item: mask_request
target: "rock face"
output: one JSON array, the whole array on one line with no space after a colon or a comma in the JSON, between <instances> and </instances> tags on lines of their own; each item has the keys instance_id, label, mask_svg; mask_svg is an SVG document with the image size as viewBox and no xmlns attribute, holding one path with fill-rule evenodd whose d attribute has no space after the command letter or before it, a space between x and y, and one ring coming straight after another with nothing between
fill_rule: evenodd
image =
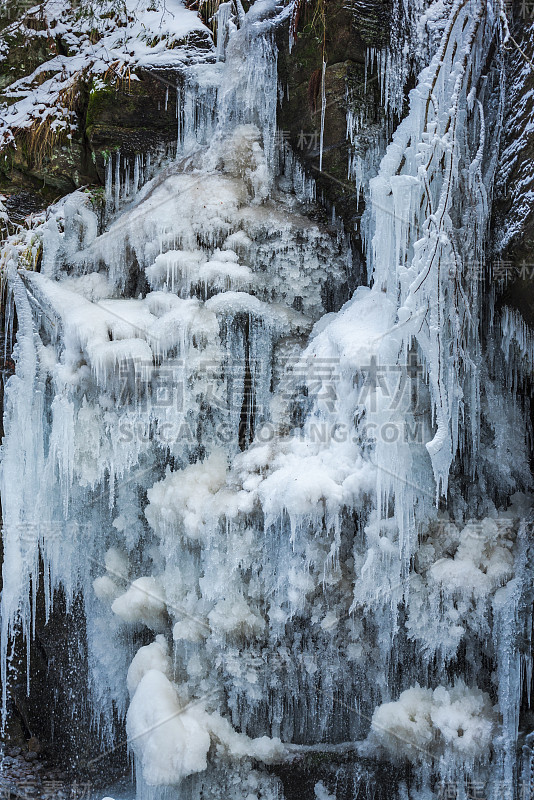
<instances>
[{"instance_id":1,"label":"rock face","mask_svg":"<svg viewBox=\"0 0 534 800\"><path fill-rule=\"evenodd\" d=\"M57 140L50 140L43 149L43 144L38 135L33 137L22 131L14 146L4 149L0 163L0 191L10 194L23 190L32 192L42 198L40 205L76 188L78 181L90 181L94 172L86 163L87 155L84 151L82 134L75 135L68 144ZM27 29L43 34L45 27L41 14L29 0L23 0L6 6L6 11L0 18L0 28L3 46L0 67L0 101L13 102L13 98L7 98L5 92L14 82L28 75L58 54L66 54L68 50L67 44L59 35L53 38L43 35L36 35L30 41L25 34Z\"/></svg>"},{"instance_id":2,"label":"rock face","mask_svg":"<svg viewBox=\"0 0 534 800\"><path fill-rule=\"evenodd\" d=\"M104 164L110 154L120 150L126 157L167 148L177 137L176 88L181 78L175 70L164 64L161 69L148 71L140 66L134 70L127 65L132 53L124 52L125 62L120 67L110 58L109 68L100 70L95 80L85 52L78 65L69 64L74 80L66 81L53 103L62 105L70 124L62 128L45 115L30 126L14 121L7 139L0 134L0 192L11 194L22 191L31 192L41 198L41 207L83 185L102 185L104 181ZM26 94L32 100L31 88L51 78L51 89L56 90L64 75L58 68L56 57L65 57L74 61L83 43L102 43L106 32L106 23L112 18L118 32L124 24L120 11L103 9L97 14L92 7L74 4L67 17L56 9L23 1L12 4L0 19L0 101L10 106ZM211 34L199 23L200 29L184 34L182 44L201 55L212 48ZM175 37L169 46L180 49ZM80 23L85 14L89 20L85 25Z\"/></svg>"},{"instance_id":3,"label":"rock face","mask_svg":"<svg viewBox=\"0 0 534 800\"><path fill-rule=\"evenodd\" d=\"M509 47L506 68L508 88L508 101L504 123L501 162L501 173L495 205L495 246L493 278L498 287L501 303L518 310L528 325L534 326L534 174L532 170L532 161L534 157L534 102L533 98L534 72L531 65L534 54L533 23L529 13L531 6L524 5L515 8L512 30L514 41Z\"/></svg>"},{"instance_id":4,"label":"rock face","mask_svg":"<svg viewBox=\"0 0 534 800\"><path fill-rule=\"evenodd\" d=\"M356 228L363 208L358 206L354 183L348 181L349 143L347 135L347 112L351 111L356 119L361 119L361 128L372 138L377 123L384 123L377 75L366 63L366 52L369 47L379 48L387 45L387 26L383 25L387 11L387 4L378 3L358 4L334 0L328 3L301 4L296 23L294 46L290 50L286 32L279 37L279 78L285 90L278 121L281 136L287 140L317 182L318 196L334 207L352 233ZM323 104L324 108L323 135L323 157L320 165L321 123ZM325 63L324 85L325 97L322 103L322 81L323 59Z\"/></svg>"},{"instance_id":5,"label":"rock face","mask_svg":"<svg viewBox=\"0 0 534 800\"><path fill-rule=\"evenodd\" d=\"M17 146L9 149L0 167L0 190L5 193L15 193L25 190L39 196L45 204L84 185L104 185L104 160L118 150L127 157L167 147L176 140L176 88L146 72L142 72L138 81L120 81L97 87L80 85L76 108L78 127L71 140L59 139L44 152L37 153L32 146L31 134L22 131L17 140Z\"/></svg>"},{"instance_id":6,"label":"rock face","mask_svg":"<svg viewBox=\"0 0 534 800\"><path fill-rule=\"evenodd\" d=\"M98 182L104 183L104 161L108 155L118 150L127 158L170 146L176 141L176 81L171 82L171 76L162 77L140 70L138 81L121 81L90 90L85 112L84 125L86 145L90 153Z\"/></svg>"},{"instance_id":7,"label":"rock face","mask_svg":"<svg viewBox=\"0 0 534 800\"><path fill-rule=\"evenodd\" d=\"M8 33L4 33L2 37L7 47L3 51L3 58L0 70L0 91L4 89L16 80L30 73L54 54L56 49L55 44L44 39L38 39L34 47L28 49L26 38L19 32L15 31ZM18 19L26 17L29 10L34 4L29 0L17 0L13 3L5 4L0 11L0 30L4 30ZM40 24L37 18L32 22L36 27Z\"/></svg>"}]
</instances>

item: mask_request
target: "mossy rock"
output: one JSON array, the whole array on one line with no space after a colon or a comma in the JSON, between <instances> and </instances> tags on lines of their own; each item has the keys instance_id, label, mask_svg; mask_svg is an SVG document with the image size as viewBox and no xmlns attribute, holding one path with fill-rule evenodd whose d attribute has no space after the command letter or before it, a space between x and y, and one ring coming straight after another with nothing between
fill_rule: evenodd
<instances>
[{"instance_id":1,"label":"mossy rock","mask_svg":"<svg viewBox=\"0 0 534 800\"><path fill-rule=\"evenodd\" d=\"M9 194L23 190L35 192L49 202L86 184L95 182L97 178L94 166L88 158L88 154L82 137L78 135L69 139L60 136L46 147L44 153L38 157L32 152L31 135L27 132L22 132L17 138L17 145L0 154L0 191Z\"/></svg>"},{"instance_id":2,"label":"mossy rock","mask_svg":"<svg viewBox=\"0 0 534 800\"><path fill-rule=\"evenodd\" d=\"M42 36L37 36L30 38L16 28L10 32L2 34L4 29L16 22L23 22L34 30L39 30L44 24L40 17L38 12L27 15L30 8L35 7L35 3L30 0L10 0L0 11L0 34L6 47L3 58L0 62L0 93L8 86L15 81L30 74L39 66L62 51L61 43L57 40Z\"/></svg>"},{"instance_id":3,"label":"mossy rock","mask_svg":"<svg viewBox=\"0 0 534 800\"><path fill-rule=\"evenodd\" d=\"M23 77L30 74L39 66L57 54L55 44L48 41L43 37L39 37L29 40L21 34L4 36L4 41L8 49L5 57L0 63L0 92L6 89L10 84ZM5 101L8 98L1 98Z\"/></svg>"},{"instance_id":4,"label":"mossy rock","mask_svg":"<svg viewBox=\"0 0 534 800\"><path fill-rule=\"evenodd\" d=\"M0 31L12 23L21 19L31 8L35 7L35 0L9 0L9 2L3 3L0 7Z\"/></svg>"},{"instance_id":5,"label":"mossy rock","mask_svg":"<svg viewBox=\"0 0 534 800\"><path fill-rule=\"evenodd\" d=\"M23 131L17 136L16 145L0 155L0 191L8 194L22 190L34 192L50 201L83 185L98 183L103 184L105 179L105 154L119 150L127 157L163 147L176 140L177 133L176 112L176 92L171 82L160 80L154 74L143 71L137 80L126 80L115 83L94 82L90 85L80 84L76 111L79 130L70 140L63 136L44 144L38 158L31 132Z\"/></svg>"},{"instance_id":6,"label":"mossy rock","mask_svg":"<svg viewBox=\"0 0 534 800\"><path fill-rule=\"evenodd\" d=\"M88 98L85 122L85 126L86 130L91 128L98 121L100 117L110 106L116 97L117 93L116 87L106 83L99 79L93 81Z\"/></svg>"},{"instance_id":7,"label":"mossy rock","mask_svg":"<svg viewBox=\"0 0 534 800\"><path fill-rule=\"evenodd\" d=\"M160 79L155 73L140 71L137 80L127 80L93 86L89 92L85 122L85 133L99 179L103 182L106 154L119 150L126 158L158 148L176 140L177 134L176 109L176 90L169 80Z\"/></svg>"}]
</instances>

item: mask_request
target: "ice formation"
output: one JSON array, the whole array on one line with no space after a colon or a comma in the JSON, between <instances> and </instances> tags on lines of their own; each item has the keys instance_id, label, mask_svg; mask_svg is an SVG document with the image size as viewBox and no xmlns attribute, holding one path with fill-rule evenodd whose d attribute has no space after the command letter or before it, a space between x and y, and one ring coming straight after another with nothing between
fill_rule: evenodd
<instances>
[{"instance_id":1,"label":"ice formation","mask_svg":"<svg viewBox=\"0 0 534 800\"><path fill-rule=\"evenodd\" d=\"M410 584L409 616L406 623L409 633L431 650L450 658L456 654L459 644L464 638L485 637L491 632L491 601L498 589L505 585L514 575L514 550L516 531L513 518L499 517L469 523L462 530L449 522L435 525L418 549Z\"/></svg>"},{"instance_id":2,"label":"ice formation","mask_svg":"<svg viewBox=\"0 0 534 800\"><path fill-rule=\"evenodd\" d=\"M341 230L309 219L315 191L289 150L276 147L277 55L274 32L292 13L268 0L256 0L246 15L240 3L219 5L216 48L198 18L175 1L173 24L149 50L135 25L155 24L134 15L134 59L149 66L171 57L181 68L176 157L144 183L137 163L133 184L121 177L121 158L108 161L106 218L103 231L86 192L79 190L58 203L31 230L8 238L2 254L9 290L8 324L17 316L14 374L7 383L2 470L4 577L1 623L4 715L9 691L8 642L19 629L31 644L40 558L44 566L47 613L59 585L69 600L81 592L85 605L91 700L95 724L107 742L117 736L113 712L125 724L142 798L193 796L274 800L282 791L280 780L263 766L289 760L295 748L361 747L362 755L414 761L413 791L430 798L438 779L514 781L521 677L517 647L526 566L527 472L526 424L506 395L532 357L532 342L510 312L502 313L502 337L485 353L481 291L468 266L484 257L502 109L502 81L486 56L502 43L501 19L490 4L460 0L427 8L428 35L415 63L421 70L406 113L385 153L371 152L349 172L366 196L365 232L370 283L351 292L351 246ZM400 47L379 59L386 106L399 111L409 55ZM186 41L191 31L202 31L204 55ZM27 120L28 86L13 109ZM320 780L313 789L318 800L333 796ZM36 241L43 242L40 270L31 255ZM416 5L404 19L416 37ZM171 34L181 47L166 48Z\"/></svg>"},{"instance_id":3,"label":"ice formation","mask_svg":"<svg viewBox=\"0 0 534 800\"><path fill-rule=\"evenodd\" d=\"M440 686L433 690L417 686L404 691L396 702L385 703L376 709L372 717L370 739L375 741L394 757L406 757L413 761L424 760L429 756L448 752L462 760L468 760L487 755L496 731L497 719L489 695L476 689L469 689L460 681L452 689Z\"/></svg>"}]
</instances>

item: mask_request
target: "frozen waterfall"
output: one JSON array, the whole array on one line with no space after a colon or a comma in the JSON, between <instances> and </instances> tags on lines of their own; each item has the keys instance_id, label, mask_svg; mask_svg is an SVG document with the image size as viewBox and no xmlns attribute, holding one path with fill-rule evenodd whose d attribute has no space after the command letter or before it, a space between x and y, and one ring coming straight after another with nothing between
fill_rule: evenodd
<instances>
[{"instance_id":1,"label":"frozen waterfall","mask_svg":"<svg viewBox=\"0 0 534 800\"><path fill-rule=\"evenodd\" d=\"M340 765L315 784L315 797L467 798L480 783L488 800L517 797L530 765L517 754L520 702L531 665L523 643L531 640L527 409L511 399L532 362L532 342L511 311L498 311L483 286L505 90L501 60L507 32L503 8L486 0L393 4L418 47L416 85L387 148L359 160L357 180L367 201L362 225L370 284L356 287L351 241L340 225L317 212L315 186L277 131L277 36L286 34L293 7L257 0L246 13L237 0L219 5L217 43L182 69L176 94L177 152L158 165L139 155L131 164L119 152L108 155L104 213L96 211L89 192L79 190L57 202L32 228L7 238L0 258L7 286L6 327L14 337L15 374L6 382L1 482L4 551L0 641L5 724L12 678L10 643L20 634L31 649L40 580L48 616L59 588L69 604L84 598L90 720L106 749L115 746L126 733L140 799L282 800L285 791L280 773L305 758L337 757ZM396 49L374 56L391 118L399 120L406 76L401 39ZM391 763L390 784L377 795L372 769ZM38 269L31 253L42 246Z\"/></svg>"}]
</instances>

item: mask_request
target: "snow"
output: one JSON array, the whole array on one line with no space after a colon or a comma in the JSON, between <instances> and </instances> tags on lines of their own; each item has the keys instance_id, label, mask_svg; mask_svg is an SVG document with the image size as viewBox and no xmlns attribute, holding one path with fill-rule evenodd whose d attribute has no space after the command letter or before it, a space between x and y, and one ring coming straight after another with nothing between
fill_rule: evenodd
<instances>
[{"instance_id":1,"label":"snow","mask_svg":"<svg viewBox=\"0 0 534 800\"><path fill-rule=\"evenodd\" d=\"M172 677L172 663L168 653L168 647L164 636L160 634L156 637L154 642L139 649L133 659L128 669L127 678L127 687L131 698L134 694L143 678L150 670L157 670L168 678Z\"/></svg>"}]
</instances>

